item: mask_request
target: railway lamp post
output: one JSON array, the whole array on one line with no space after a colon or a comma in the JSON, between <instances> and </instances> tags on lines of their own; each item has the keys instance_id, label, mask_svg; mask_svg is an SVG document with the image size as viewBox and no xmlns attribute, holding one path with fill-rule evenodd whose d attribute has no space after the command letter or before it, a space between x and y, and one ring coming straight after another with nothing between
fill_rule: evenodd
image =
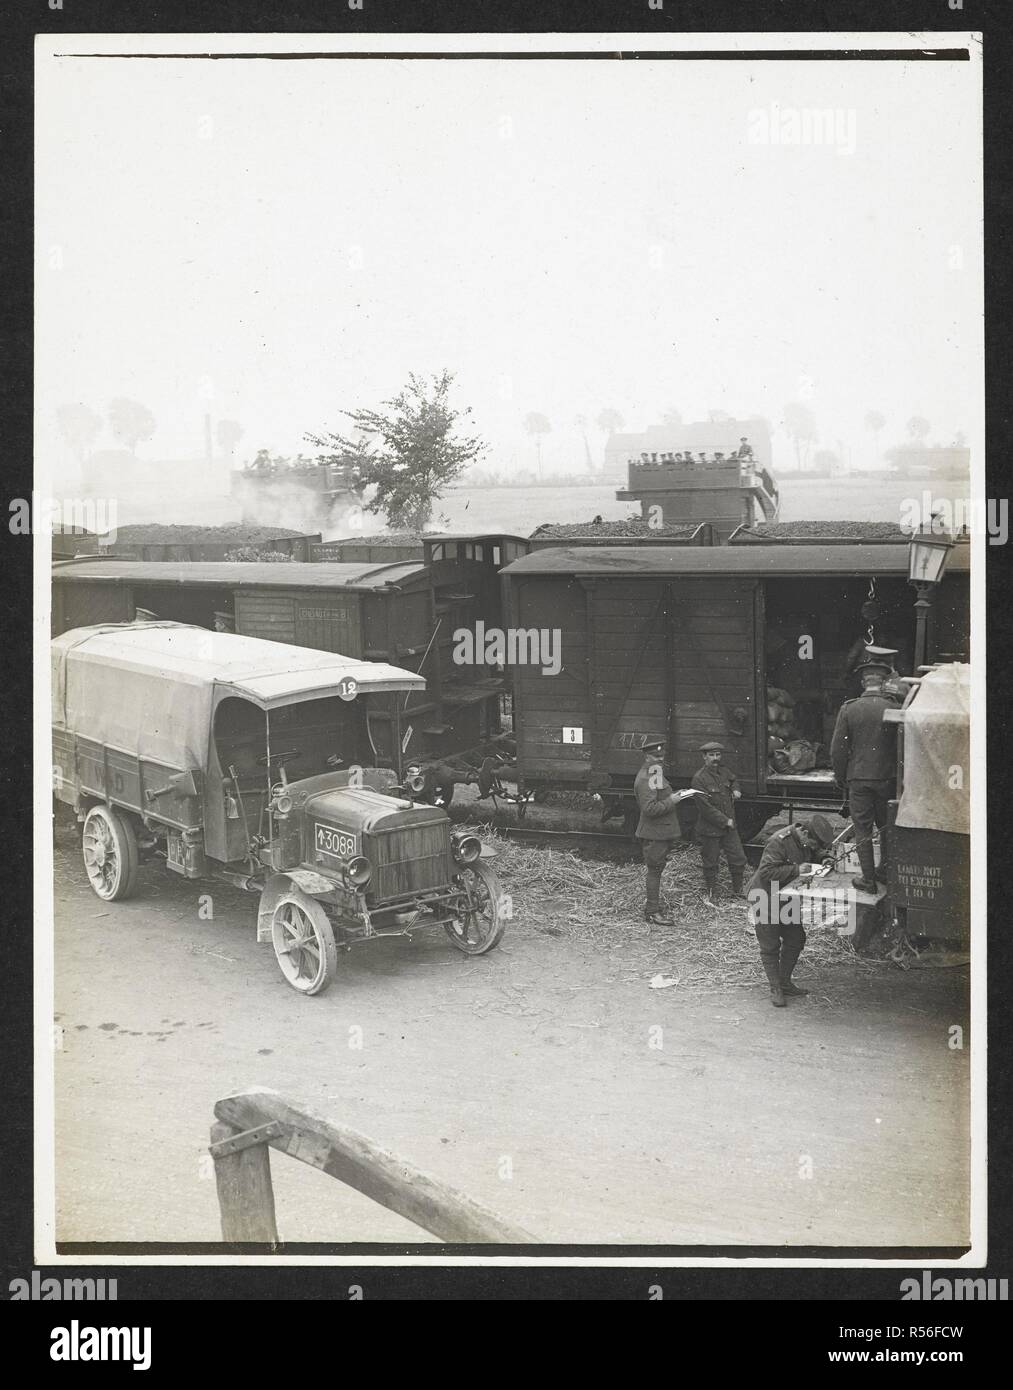
<instances>
[{"instance_id":1,"label":"railway lamp post","mask_svg":"<svg viewBox=\"0 0 1013 1390\"><path fill-rule=\"evenodd\" d=\"M915 657L915 674L926 664L929 617L933 606L936 587L942 578L953 540L943 532L934 529L934 518L912 535L909 544L909 581L918 592L914 606L916 617Z\"/></svg>"}]
</instances>

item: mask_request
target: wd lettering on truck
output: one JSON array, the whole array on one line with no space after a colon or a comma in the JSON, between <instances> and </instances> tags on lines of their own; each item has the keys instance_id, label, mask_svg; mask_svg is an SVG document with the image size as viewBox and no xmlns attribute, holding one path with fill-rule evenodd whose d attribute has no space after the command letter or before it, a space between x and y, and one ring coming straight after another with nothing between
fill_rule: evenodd
<instances>
[{"instance_id":1,"label":"wd lettering on truck","mask_svg":"<svg viewBox=\"0 0 1013 1390\"><path fill-rule=\"evenodd\" d=\"M503 931L498 881L476 836L453 828L444 809L415 802L394 766L378 766L377 747L388 747L399 760L404 692L425 688L422 677L391 665L354 661L335 654L157 620L74 629L52 642L54 795L74 810L81 827L84 868L93 889L105 902L134 895L145 867L157 861L182 877L221 879L259 895L258 940L272 943L281 973L296 990L310 995L322 992L337 972L338 947L441 925L460 952L479 956L497 946Z\"/></svg>"}]
</instances>

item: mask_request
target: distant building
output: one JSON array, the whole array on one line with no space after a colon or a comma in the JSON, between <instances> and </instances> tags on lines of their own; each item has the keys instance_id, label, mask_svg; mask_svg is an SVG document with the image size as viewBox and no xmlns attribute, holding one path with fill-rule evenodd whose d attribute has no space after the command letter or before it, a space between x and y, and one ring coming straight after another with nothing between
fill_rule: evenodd
<instances>
[{"instance_id":1,"label":"distant building","mask_svg":"<svg viewBox=\"0 0 1013 1390\"><path fill-rule=\"evenodd\" d=\"M607 441L604 458L604 479L619 482L627 480L627 464L639 461L642 453L656 454L691 451L695 456L702 452L711 457L719 451L727 457L737 452L742 435L748 438L756 464L769 470L771 463L771 442L769 428L759 416L745 419L654 425L640 433L613 433Z\"/></svg>"},{"instance_id":2,"label":"distant building","mask_svg":"<svg viewBox=\"0 0 1013 1390\"><path fill-rule=\"evenodd\" d=\"M891 470L902 476L938 476L967 479L970 474L970 448L954 446L897 446L887 451L885 457Z\"/></svg>"}]
</instances>

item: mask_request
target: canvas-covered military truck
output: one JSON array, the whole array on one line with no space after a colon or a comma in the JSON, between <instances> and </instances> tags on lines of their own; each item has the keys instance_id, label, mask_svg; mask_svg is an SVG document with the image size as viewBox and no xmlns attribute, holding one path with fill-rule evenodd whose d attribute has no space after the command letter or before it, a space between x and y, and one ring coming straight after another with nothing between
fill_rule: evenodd
<instances>
[{"instance_id":1,"label":"canvas-covered military truck","mask_svg":"<svg viewBox=\"0 0 1013 1390\"><path fill-rule=\"evenodd\" d=\"M421 676L393 666L181 624L136 622L70 630L52 642L54 796L75 811L82 828L82 851L87 878L98 897L113 902L134 894L143 862L161 858L169 870L189 879L218 878L259 894L258 940L271 942L287 983L306 995L320 993L336 974L337 947L441 924L458 950L474 956L496 947L503 930L499 883L476 836L453 828L443 809L415 804L377 748L371 721L380 714L397 727L405 693L425 687Z\"/></svg>"}]
</instances>

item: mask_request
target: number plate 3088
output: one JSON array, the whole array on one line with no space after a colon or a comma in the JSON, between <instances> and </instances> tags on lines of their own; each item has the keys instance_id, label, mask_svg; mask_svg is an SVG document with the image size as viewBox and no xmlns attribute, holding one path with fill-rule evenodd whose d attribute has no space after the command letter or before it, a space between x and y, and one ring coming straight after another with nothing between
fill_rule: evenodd
<instances>
[{"instance_id":1,"label":"number plate 3088","mask_svg":"<svg viewBox=\"0 0 1013 1390\"><path fill-rule=\"evenodd\" d=\"M356 838L354 834L338 830L320 823L315 823L315 842L316 850L321 853L343 859L353 856L356 851Z\"/></svg>"}]
</instances>

